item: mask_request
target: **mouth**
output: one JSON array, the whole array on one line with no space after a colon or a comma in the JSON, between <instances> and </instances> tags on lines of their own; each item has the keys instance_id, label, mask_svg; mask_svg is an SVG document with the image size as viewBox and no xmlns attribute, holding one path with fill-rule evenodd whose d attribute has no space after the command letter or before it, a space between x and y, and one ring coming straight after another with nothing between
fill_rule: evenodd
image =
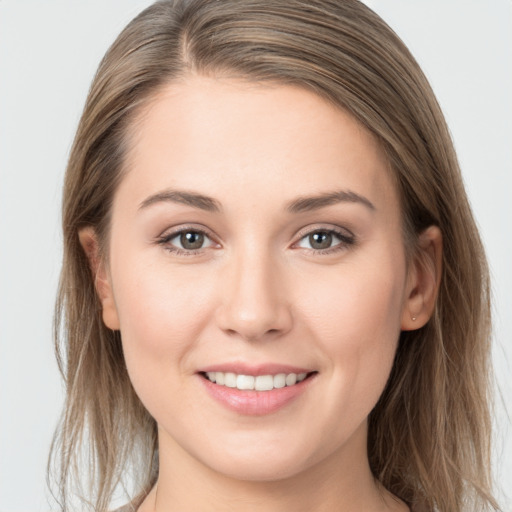
<instances>
[{"instance_id":1,"label":"mouth","mask_svg":"<svg viewBox=\"0 0 512 512\"><path fill-rule=\"evenodd\" d=\"M310 368L270 362L257 364L238 361L216 364L202 368L197 373L204 390L216 402L239 415L260 416L274 413L299 400L301 396L311 396L307 391L315 380L319 372Z\"/></svg>"},{"instance_id":2,"label":"mouth","mask_svg":"<svg viewBox=\"0 0 512 512\"><path fill-rule=\"evenodd\" d=\"M255 375L238 374L231 372L210 371L200 373L206 380L219 386L230 388L235 388L242 391L258 391L262 392L294 386L313 376L318 372L282 373L262 375L253 376Z\"/></svg>"}]
</instances>

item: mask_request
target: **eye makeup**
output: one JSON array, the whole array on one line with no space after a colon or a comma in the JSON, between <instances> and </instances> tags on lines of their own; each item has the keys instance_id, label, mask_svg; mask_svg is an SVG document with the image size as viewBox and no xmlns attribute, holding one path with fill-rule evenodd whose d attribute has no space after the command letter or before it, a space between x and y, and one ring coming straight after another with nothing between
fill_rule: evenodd
<instances>
[{"instance_id":1,"label":"eye makeup","mask_svg":"<svg viewBox=\"0 0 512 512\"><path fill-rule=\"evenodd\" d=\"M179 256L194 256L202 253L207 249L217 249L221 246L214 239L210 232L202 228L194 226L181 226L156 238L156 243L162 246L168 251ZM355 237L352 233L345 229L339 228L318 226L313 229L305 229L299 234L300 239L291 246L292 249L302 249L315 255L326 255L345 250L356 243Z\"/></svg>"}]
</instances>

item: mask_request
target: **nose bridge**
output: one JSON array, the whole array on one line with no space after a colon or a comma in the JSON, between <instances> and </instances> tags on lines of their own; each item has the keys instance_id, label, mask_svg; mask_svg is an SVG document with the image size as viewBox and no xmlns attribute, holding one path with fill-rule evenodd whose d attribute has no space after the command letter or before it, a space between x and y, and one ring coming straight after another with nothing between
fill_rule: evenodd
<instances>
[{"instance_id":1,"label":"nose bridge","mask_svg":"<svg viewBox=\"0 0 512 512\"><path fill-rule=\"evenodd\" d=\"M225 290L219 316L220 325L222 329L231 333L236 333L247 340L255 340L272 333L276 335L286 332L291 326L291 313L287 304L282 273L279 272L279 265L271 251L261 245L248 243L234 251L232 257L226 266L223 283Z\"/></svg>"}]
</instances>

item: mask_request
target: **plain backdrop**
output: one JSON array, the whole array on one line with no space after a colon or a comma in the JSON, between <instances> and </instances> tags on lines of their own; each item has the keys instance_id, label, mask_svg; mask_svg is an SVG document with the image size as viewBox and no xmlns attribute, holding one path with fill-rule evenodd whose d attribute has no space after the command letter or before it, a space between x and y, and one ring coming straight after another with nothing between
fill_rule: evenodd
<instances>
[{"instance_id":1,"label":"plain backdrop","mask_svg":"<svg viewBox=\"0 0 512 512\"><path fill-rule=\"evenodd\" d=\"M46 489L45 470L48 448L61 406L62 387L53 354L52 335L52 312L61 259L60 208L62 179L71 142L92 76L105 50L128 21L150 2L146 0L0 0L0 512L51 511ZM455 142L468 192L488 253L492 271L495 306L494 358L499 386L496 415L497 439L493 463L501 487L504 511L512 510L512 435L509 417L512 409L512 2L507 0L370 0L366 1L395 29L412 51L429 78L443 108Z\"/></svg>"}]
</instances>

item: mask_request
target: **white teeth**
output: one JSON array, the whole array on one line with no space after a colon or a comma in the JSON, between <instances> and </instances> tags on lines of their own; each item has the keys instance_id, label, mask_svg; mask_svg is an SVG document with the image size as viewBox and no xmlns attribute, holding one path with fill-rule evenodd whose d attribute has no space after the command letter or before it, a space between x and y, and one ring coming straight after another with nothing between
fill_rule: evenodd
<instances>
[{"instance_id":1,"label":"white teeth","mask_svg":"<svg viewBox=\"0 0 512 512\"><path fill-rule=\"evenodd\" d=\"M243 375L238 375L236 379L236 387L241 390L253 390L255 385L255 377L251 376Z\"/></svg>"},{"instance_id":2,"label":"white teeth","mask_svg":"<svg viewBox=\"0 0 512 512\"><path fill-rule=\"evenodd\" d=\"M300 382L306 378L307 373L294 374L296 373L269 375L253 376L240 374L236 374L229 372L207 372L206 377L212 382L232 388L236 388L240 390L248 390L267 391L282 388L286 386L292 386Z\"/></svg>"},{"instance_id":3,"label":"white teeth","mask_svg":"<svg viewBox=\"0 0 512 512\"><path fill-rule=\"evenodd\" d=\"M272 390L273 388L273 379L272 375L265 375L261 376L257 376L255 380L255 389L259 391L263 391Z\"/></svg>"},{"instance_id":4,"label":"white teeth","mask_svg":"<svg viewBox=\"0 0 512 512\"><path fill-rule=\"evenodd\" d=\"M236 374L232 373L225 373L224 376L224 385L231 388L235 388L237 385L237 378Z\"/></svg>"},{"instance_id":5,"label":"white teeth","mask_svg":"<svg viewBox=\"0 0 512 512\"><path fill-rule=\"evenodd\" d=\"M287 386L291 386L295 384L297 380L297 375L293 373L286 375L286 377L285 382Z\"/></svg>"},{"instance_id":6,"label":"white teeth","mask_svg":"<svg viewBox=\"0 0 512 512\"><path fill-rule=\"evenodd\" d=\"M274 388L281 388L285 387L286 383L286 375L284 374L278 374L274 376L273 381Z\"/></svg>"}]
</instances>

